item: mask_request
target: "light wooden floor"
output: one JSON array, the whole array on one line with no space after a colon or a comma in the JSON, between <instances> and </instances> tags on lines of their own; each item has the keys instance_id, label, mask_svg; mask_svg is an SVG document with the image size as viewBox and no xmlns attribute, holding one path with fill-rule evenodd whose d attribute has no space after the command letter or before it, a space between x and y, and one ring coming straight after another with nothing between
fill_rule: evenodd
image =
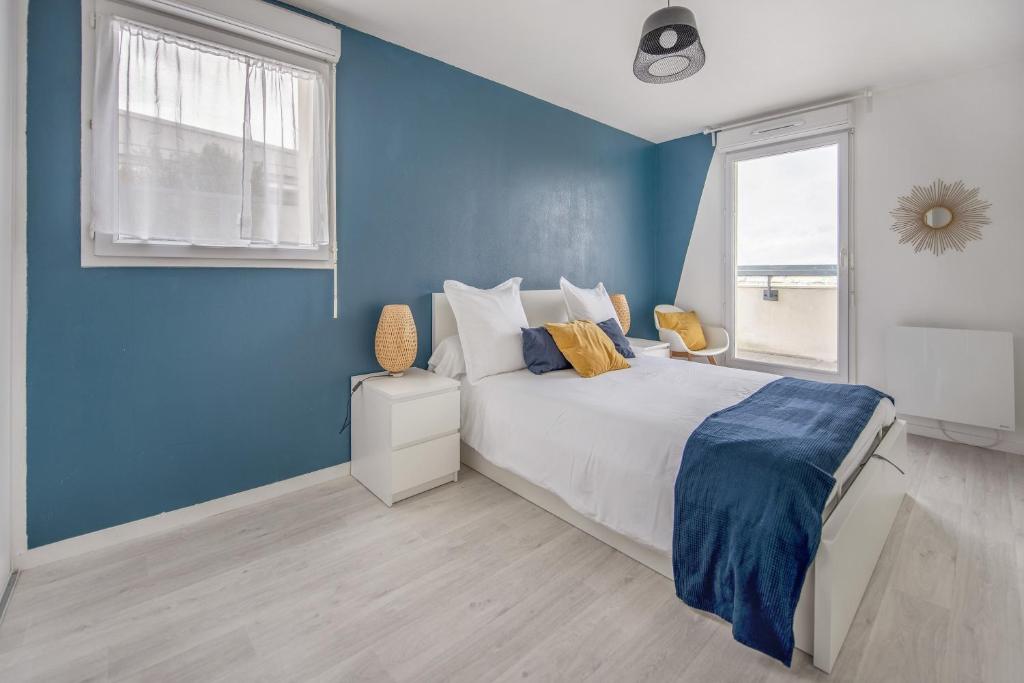
<instances>
[{"instance_id":1,"label":"light wooden floor","mask_svg":"<svg viewBox=\"0 0 1024 683\"><path fill-rule=\"evenodd\" d=\"M669 581L469 470L459 481L387 509L349 477L206 521L188 529L24 572L0 632L0 680L280 681L285 680L639 681L650 680L1021 681L1024 668L1024 457L911 437L912 485L832 677L823 676L799 653L792 670L733 642L727 627L678 603Z\"/></svg>"}]
</instances>

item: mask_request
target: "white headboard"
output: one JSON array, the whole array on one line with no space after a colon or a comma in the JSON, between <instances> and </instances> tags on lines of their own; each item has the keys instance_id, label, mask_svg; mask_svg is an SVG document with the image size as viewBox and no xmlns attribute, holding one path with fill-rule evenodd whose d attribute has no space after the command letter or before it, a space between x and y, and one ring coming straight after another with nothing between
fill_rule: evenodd
<instances>
[{"instance_id":1,"label":"white headboard","mask_svg":"<svg viewBox=\"0 0 1024 683\"><path fill-rule=\"evenodd\" d=\"M529 290L521 291L521 300L530 326L538 326L552 322L564 322L568 320L568 315L561 290ZM435 349L440 342L449 336L457 334L457 325L453 312L444 293L432 293L432 327L431 350Z\"/></svg>"}]
</instances>

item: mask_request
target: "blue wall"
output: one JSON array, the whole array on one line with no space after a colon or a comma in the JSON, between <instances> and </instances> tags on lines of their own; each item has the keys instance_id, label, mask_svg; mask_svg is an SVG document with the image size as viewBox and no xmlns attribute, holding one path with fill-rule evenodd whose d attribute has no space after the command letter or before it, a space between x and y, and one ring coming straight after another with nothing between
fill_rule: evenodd
<instances>
[{"instance_id":1,"label":"blue wall","mask_svg":"<svg viewBox=\"0 0 1024 683\"><path fill-rule=\"evenodd\" d=\"M52 0L30 3L28 103L28 535L33 547L287 478L349 460L349 435L339 436L349 375L377 369L371 347L379 308L390 301L411 303L420 333L420 365L429 351L429 295L448 276L486 287L515 274L524 276L526 288L552 288L562 274L585 286L602 278L612 290L627 292L635 311L649 311L655 300L654 254L658 252L657 152L655 146L552 105L353 30L344 30L338 106L341 317L332 321L330 273L283 270L193 269L82 269L79 264L79 133L80 13L78 0ZM634 315L636 335L651 334L649 315Z\"/></svg>"},{"instance_id":2,"label":"blue wall","mask_svg":"<svg viewBox=\"0 0 1024 683\"><path fill-rule=\"evenodd\" d=\"M714 150L709 135L696 134L657 145L658 191L657 198L658 223L655 274L655 297L659 303L674 303L684 262L691 236L696 215Z\"/></svg>"}]
</instances>

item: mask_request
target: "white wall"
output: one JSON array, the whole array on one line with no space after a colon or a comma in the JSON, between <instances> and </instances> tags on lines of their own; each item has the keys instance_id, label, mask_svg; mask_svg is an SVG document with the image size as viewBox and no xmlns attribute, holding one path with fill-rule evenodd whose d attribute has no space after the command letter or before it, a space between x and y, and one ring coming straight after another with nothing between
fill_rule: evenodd
<instances>
[{"instance_id":1,"label":"white wall","mask_svg":"<svg viewBox=\"0 0 1024 683\"><path fill-rule=\"evenodd\" d=\"M876 93L870 106L858 103L852 149L854 187L853 254L855 381L885 388L883 342L885 329L898 324L1012 331L1015 337L1015 356L1017 432L1007 436L1001 447L1024 454L1024 62L1015 62L935 81ZM936 257L899 244L888 212L896 206L896 196L908 193L913 185L927 185L937 178L953 181L962 179L970 187L981 187L981 197L992 203L982 241L971 243L966 250ZM707 178L680 282L677 304L697 311L710 322L723 322L723 163L717 154ZM992 432L958 426L954 430L981 436L974 441L983 443ZM918 431L935 434L924 423Z\"/></svg>"},{"instance_id":2,"label":"white wall","mask_svg":"<svg viewBox=\"0 0 1024 683\"><path fill-rule=\"evenodd\" d=\"M12 317L13 237L16 212L14 199L16 174L15 145L17 122L16 103L19 50L18 36L21 20L19 3L14 0L4 0L0 5L0 594L6 585L6 579L11 569L12 491L12 431L11 408L12 367Z\"/></svg>"}]
</instances>

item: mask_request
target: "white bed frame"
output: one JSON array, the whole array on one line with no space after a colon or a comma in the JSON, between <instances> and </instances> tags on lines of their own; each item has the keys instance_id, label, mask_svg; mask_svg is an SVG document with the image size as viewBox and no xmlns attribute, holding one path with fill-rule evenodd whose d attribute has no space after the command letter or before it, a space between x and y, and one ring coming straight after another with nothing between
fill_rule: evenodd
<instances>
[{"instance_id":1,"label":"white bed frame","mask_svg":"<svg viewBox=\"0 0 1024 683\"><path fill-rule=\"evenodd\" d=\"M795 615L794 632L797 648L811 655L815 666L827 673L831 671L850 627L906 492L907 480L886 459L906 472L908 464L905 421L896 420L884 433L873 452L886 460L870 457L824 523L818 553L808 572ZM670 579L674 577L669 555L628 538L580 514L555 494L493 464L467 444L462 443L462 462L485 476ZM522 291L522 302L531 326L566 320L567 314L560 290ZM456 321L444 294L432 295L432 349L444 338L457 333Z\"/></svg>"}]
</instances>

